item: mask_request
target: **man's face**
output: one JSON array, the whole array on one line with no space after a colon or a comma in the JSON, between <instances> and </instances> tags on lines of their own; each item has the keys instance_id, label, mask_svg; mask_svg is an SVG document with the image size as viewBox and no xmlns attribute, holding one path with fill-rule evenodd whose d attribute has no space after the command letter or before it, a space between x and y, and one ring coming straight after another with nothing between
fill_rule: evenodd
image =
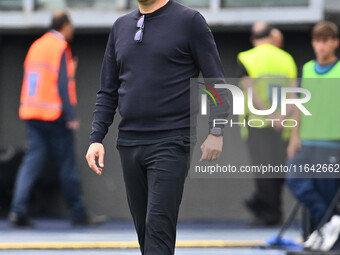
<instances>
[{"instance_id":1,"label":"man's face","mask_svg":"<svg viewBox=\"0 0 340 255\"><path fill-rule=\"evenodd\" d=\"M148 4L146 5L152 4L158 0L137 0L138 3L144 5L145 5Z\"/></svg>"},{"instance_id":2,"label":"man's face","mask_svg":"<svg viewBox=\"0 0 340 255\"><path fill-rule=\"evenodd\" d=\"M321 59L323 60L332 57L335 53L336 50L339 45L339 40L336 38L314 38L312 41L312 46L316 55L317 59Z\"/></svg>"}]
</instances>

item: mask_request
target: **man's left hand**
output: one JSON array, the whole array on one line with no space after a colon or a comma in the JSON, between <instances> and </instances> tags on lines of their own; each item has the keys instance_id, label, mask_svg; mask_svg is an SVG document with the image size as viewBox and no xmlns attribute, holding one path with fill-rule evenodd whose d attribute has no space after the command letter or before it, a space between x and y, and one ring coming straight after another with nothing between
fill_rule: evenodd
<instances>
[{"instance_id":1,"label":"man's left hand","mask_svg":"<svg viewBox=\"0 0 340 255\"><path fill-rule=\"evenodd\" d=\"M222 151L223 145L223 136L215 136L211 134L210 133L204 142L201 146L202 155L200 161L198 162L202 162L205 161L210 162L214 161L218 159Z\"/></svg>"},{"instance_id":2,"label":"man's left hand","mask_svg":"<svg viewBox=\"0 0 340 255\"><path fill-rule=\"evenodd\" d=\"M73 57L73 63L75 72L76 71L78 67L78 63L79 61L78 57Z\"/></svg>"}]
</instances>

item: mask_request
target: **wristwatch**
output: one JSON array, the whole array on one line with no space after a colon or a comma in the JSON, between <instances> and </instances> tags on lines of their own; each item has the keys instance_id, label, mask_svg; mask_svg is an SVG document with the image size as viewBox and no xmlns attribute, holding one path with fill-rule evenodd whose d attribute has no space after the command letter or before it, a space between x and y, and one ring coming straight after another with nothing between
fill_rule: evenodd
<instances>
[{"instance_id":1,"label":"wristwatch","mask_svg":"<svg viewBox=\"0 0 340 255\"><path fill-rule=\"evenodd\" d=\"M211 127L209 134L211 134L215 136L221 136L223 135L223 131L222 128L216 127L212 128Z\"/></svg>"}]
</instances>

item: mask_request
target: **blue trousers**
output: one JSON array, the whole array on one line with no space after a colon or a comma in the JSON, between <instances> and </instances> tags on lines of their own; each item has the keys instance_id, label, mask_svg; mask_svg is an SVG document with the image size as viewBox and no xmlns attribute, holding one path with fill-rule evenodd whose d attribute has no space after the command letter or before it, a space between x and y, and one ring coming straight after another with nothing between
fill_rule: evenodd
<instances>
[{"instance_id":1,"label":"blue trousers","mask_svg":"<svg viewBox=\"0 0 340 255\"><path fill-rule=\"evenodd\" d=\"M312 227L315 228L319 223L323 217L328 207L340 186L340 178L324 178L327 173L320 176L315 175L313 178L313 173L306 174L306 178L304 177L304 173L289 173L286 180L287 185L296 198L307 208L308 208L312 216ZM293 159L288 160L287 165L298 165L296 166L307 164L311 165L316 164L340 164L340 150L338 149L313 146L307 146L303 145L301 149Z\"/></svg>"},{"instance_id":2,"label":"blue trousers","mask_svg":"<svg viewBox=\"0 0 340 255\"><path fill-rule=\"evenodd\" d=\"M27 152L20 167L16 180L14 194L10 211L26 215L28 212L28 204L33 186L38 178L45 165L47 159L51 156L58 167L62 187L67 204L71 211L72 220L82 219L86 216L86 212L81 189L80 180L76 165L74 149L74 141L73 132L65 127L65 123L57 121L53 122L49 122L34 120L28 120L26 123L27 141L28 145Z\"/></svg>"}]
</instances>

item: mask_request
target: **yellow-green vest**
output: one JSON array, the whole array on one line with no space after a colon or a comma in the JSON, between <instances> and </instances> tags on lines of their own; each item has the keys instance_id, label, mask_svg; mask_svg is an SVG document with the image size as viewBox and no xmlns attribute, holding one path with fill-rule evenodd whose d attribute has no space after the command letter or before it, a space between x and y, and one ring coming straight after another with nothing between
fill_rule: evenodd
<instances>
[{"instance_id":1,"label":"yellow-green vest","mask_svg":"<svg viewBox=\"0 0 340 255\"><path fill-rule=\"evenodd\" d=\"M269 109L271 105L271 92L273 87L288 87L294 82L297 76L297 68L293 58L289 53L270 44L264 44L238 54L238 60L245 68L250 78L252 78L255 83L254 90L262 104L265 106L265 109ZM240 115L240 121L246 120L257 119L262 120L265 124L260 128L271 127L271 122L266 121L266 116L255 115L250 112L247 106L247 98L245 98L245 115ZM284 128L282 134L282 138L286 140L290 135L290 129ZM247 128L241 128L241 134L243 138L246 138L248 134ZM260 123L256 124L256 121L252 121L252 125L260 125Z\"/></svg>"},{"instance_id":2,"label":"yellow-green vest","mask_svg":"<svg viewBox=\"0 0 340 255\"><path fill-rule=\"evenodd\" d=\"M339 119L340 102L339 98L340 92L340 60L325 74L318 74L315 70L315 61L313 60L306 63L303 68L301 87L308 89L311 93L311 97L310 101L304 104L305 108L313 115L309 116L301 114L301 120L299 132L302 140L340 140L340 117Z\"/></svg>"}]
</instances>

